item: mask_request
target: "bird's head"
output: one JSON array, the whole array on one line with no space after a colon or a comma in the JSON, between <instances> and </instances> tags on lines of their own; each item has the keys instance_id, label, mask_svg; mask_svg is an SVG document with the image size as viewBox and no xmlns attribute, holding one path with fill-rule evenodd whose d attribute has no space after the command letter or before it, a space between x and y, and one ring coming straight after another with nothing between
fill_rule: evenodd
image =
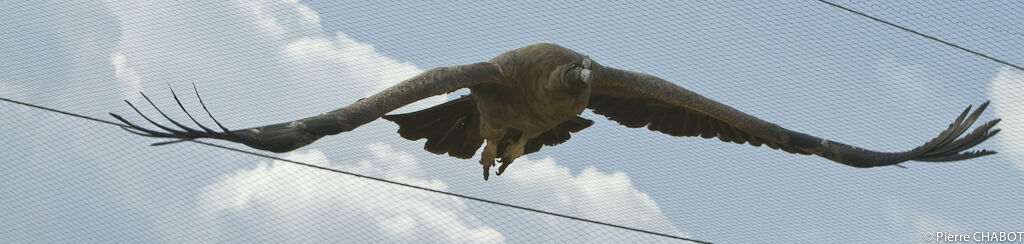
<instances>
[{"instance_id":1,"label":"bird's head","mask_svg":"<svg viewBox=\"0 0 1024 244\"><path fill-rule=\"evenodd\" d=\"M566 65L562 79L563 83L571 90L578 91L588 89L590 86L591 81L593 77L591 69L592 61L588 56L583 56L582 59L576 60Z\"/></svg>"}]
</instances>

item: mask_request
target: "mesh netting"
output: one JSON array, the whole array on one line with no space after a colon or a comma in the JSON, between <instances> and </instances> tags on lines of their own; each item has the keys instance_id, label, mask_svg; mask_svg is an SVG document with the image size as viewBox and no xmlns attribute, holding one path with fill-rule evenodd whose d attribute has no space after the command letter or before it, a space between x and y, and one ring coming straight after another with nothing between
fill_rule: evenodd
<instances>
[{"instance_id":1,"label":"mesh netting","mask_svg":"<svg viewBox=\"0 0 1024 244\"><path fill-rule=\"evenodd\" d=\"M195 143L149 147L159 140L131 135L116 126L10 102L0 104L0 242L558 242L672 242L681 240L641 231L710 242L926 242L937 233L1024 232L1020 189L1024 189L1024 118L1020 96L1024 96L1024 58L1021 1L940 3L838 1L834 3L878 19L874 20L821 2L552 3L544 2L476 3L423 2L402 4L325 1L182 3L76 1L3 3L0 12L0 97L113 122L107 113L133 114L121 99L148 106L137 92L145 91L157 105L174 107L168 86L183 96L184 107L201 108L189 93L195 83L212 113L229 128L243 128L287 121L334 110L431 68L484 61L505 51L539 42L556 43L589 56L604 65L652 74L763 119L797 131L881 151L903 151L922 144L942 130L967 106L993 101L980 121L1002 118L1002 133L977 147L995 150L1000 154L949 164L907 163L908 170L894 167L855 169L820 158L699 138L673 137L642 129L628 129L588 111L581 115L597 122L564 144L544 149L516 162L506 174L482 181L478 158L463 160L423 151L423 141L411 142L398 137L396 125L380 120L289 153L265 155L454 194L448 195L329 171ZM404 107L397 112L413 111L466 94L462 91ZM180 111L168 111L172 118L189 121ZM240 145L210 141L214 144L248 150Z\"/></svg>"}]
</instances>

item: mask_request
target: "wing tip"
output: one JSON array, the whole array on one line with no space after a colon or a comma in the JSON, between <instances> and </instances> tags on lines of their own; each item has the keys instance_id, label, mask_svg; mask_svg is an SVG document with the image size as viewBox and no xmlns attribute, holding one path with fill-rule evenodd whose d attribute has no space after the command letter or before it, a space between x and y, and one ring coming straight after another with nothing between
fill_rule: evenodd
<instances>
[{"instance_id":1,"label":"wing tip","mask_svg":"<svg viewBox=\"0 0 1024 244\"><path fill-rule=\"evenodd\" d=\"M832 152L822 156L850 166L866 168L880 166L897 165L906 161L945 162L964 160L995 154L995 151L985 149L966 151L982 143L993 136L999 133L1001 129L993 127L1001 121L998 117L979 126L969 133L964 134L976 121L991 102L987 100L971 112L972 106L968 106L947 129L943 130L939 135L921 146L909 151L892 153L870 151L839 143L831 142L832 149L826 150Z\"/></svg>"}]
</instances>

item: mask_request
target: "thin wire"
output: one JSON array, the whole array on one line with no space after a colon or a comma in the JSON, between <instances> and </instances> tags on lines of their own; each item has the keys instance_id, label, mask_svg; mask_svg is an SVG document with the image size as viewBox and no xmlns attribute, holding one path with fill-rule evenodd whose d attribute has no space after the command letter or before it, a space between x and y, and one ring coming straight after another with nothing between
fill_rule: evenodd
<instances>
[{"instance_id":1,"label":"thin wire","mask_svg":"<svg viewBox=\"0 0 1024 244\"><path fill-rule=\"evenodd\" d=\"M391 184L402 186L425 191L496 205L532 212L554 216L616 228L669 238L697 243L703 243L707 244L712 242L704 241L683 237L635 228L593 220L526 207L450 192L438 190L380 178L315 165L246 150L239 149L211 143L194 140L187 140L190 142L237 152L280 161L291 163L316 169L323 170L376 181ZM131 128L126 125L105 120L56 109L0 97L0 100L12 103L65 115L126 128Z\"/></svg>"},{"instance_id":2,"label":"thin wire","mask_svg":"<svg viewBox=\"0 0 1024 244\"><path fill-rule=\"evenodd\" d=\"M873 20L882 23L898 28L904 31L912 33L944 44L973 54L1017 69L1024 71L1024 68L996 58L960 46L937 38L926 34L921 33L899 25L877 18L855 10L850 9L840 5L824 0L816 0L818 1L849 12L854 13Z\"/></svg>"},{"instance_id":3,"label":"thin wire","mask_svg":"<svg viewBox=\"0 0 1024 244\"><path fill-rule=\"evenodd\" d=\"M1000 32L1020 37L1024 37L1024 33L1017 32L995 27L964 21L958 19L939 16L903 9L885 5L862 1L852 0L847 0L850 2L871 7L888 9L890 11L919 16L924 18L928 18L936 20L940 20L968 27L978 28L994 32Z\"/></svg>"}]
</instances>

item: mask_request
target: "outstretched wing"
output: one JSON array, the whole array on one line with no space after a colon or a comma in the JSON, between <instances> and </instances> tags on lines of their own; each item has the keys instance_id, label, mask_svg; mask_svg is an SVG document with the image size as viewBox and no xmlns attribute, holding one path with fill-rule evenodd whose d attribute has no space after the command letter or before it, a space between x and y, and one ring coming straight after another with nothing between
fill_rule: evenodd
<instances>
[{"instance_id":1,"label":"outstretched wing","mask_svg":"<svg viewBox=\"0 0 1024 244\"><path fill-rule=\"evenodd\" d=\"M171 128L157 123L144 115L135 106L128 102L131 107L145 119L164 131L152 130L136 125L116 114L110 113L113 117L127 124L126 131L145 136L180 139L168 143L199 138L212 138L242 143L253 148L276 152L287 152L306 145L326 135L331 135L347 131L374 120L395 109L428 97L452 92L459 89L495 82L501 75L501 69L492 63L483 62L473 64L435 68L404 81L370 97L362 99L348 106L316 116L294 121L240 130L229 130L214 119L221 131L216 131L200 124L186 110L185 112L201 129L190 128L170 119L146 97L146 99L159 113L180 129ZM207 113L212 118L204 103L203 108ZM178 100L178 104L184 112L184 108ZM167 143L155 143L158 145Z\"/></svg>"},{"instance_id":2,"label":"outstretched wing","mask_svg":"<svg viewBox=\"0 0 1024 244\"><path fill-rule=\"evenodd\" d=\"M868 167L892 165L911 160L936 162L962 160L996 153L986 150L963 152L998 133L1000 129L992 129L1000 120L995 119L980 126L964 137L960 137L975 121L987 106L988 101L968 116L969 107L944 131L937 137L917 148L903 152L877 152L789 130L747 114L651 75L607 67L595 64L592 91L588 108L625 126L633 128L643 127L675 136L700 136L704 138L718 138L724 142L747 143L756 146L764 145L792 153L816 155L854 167Z\"/></svg>"}]
</instances>

